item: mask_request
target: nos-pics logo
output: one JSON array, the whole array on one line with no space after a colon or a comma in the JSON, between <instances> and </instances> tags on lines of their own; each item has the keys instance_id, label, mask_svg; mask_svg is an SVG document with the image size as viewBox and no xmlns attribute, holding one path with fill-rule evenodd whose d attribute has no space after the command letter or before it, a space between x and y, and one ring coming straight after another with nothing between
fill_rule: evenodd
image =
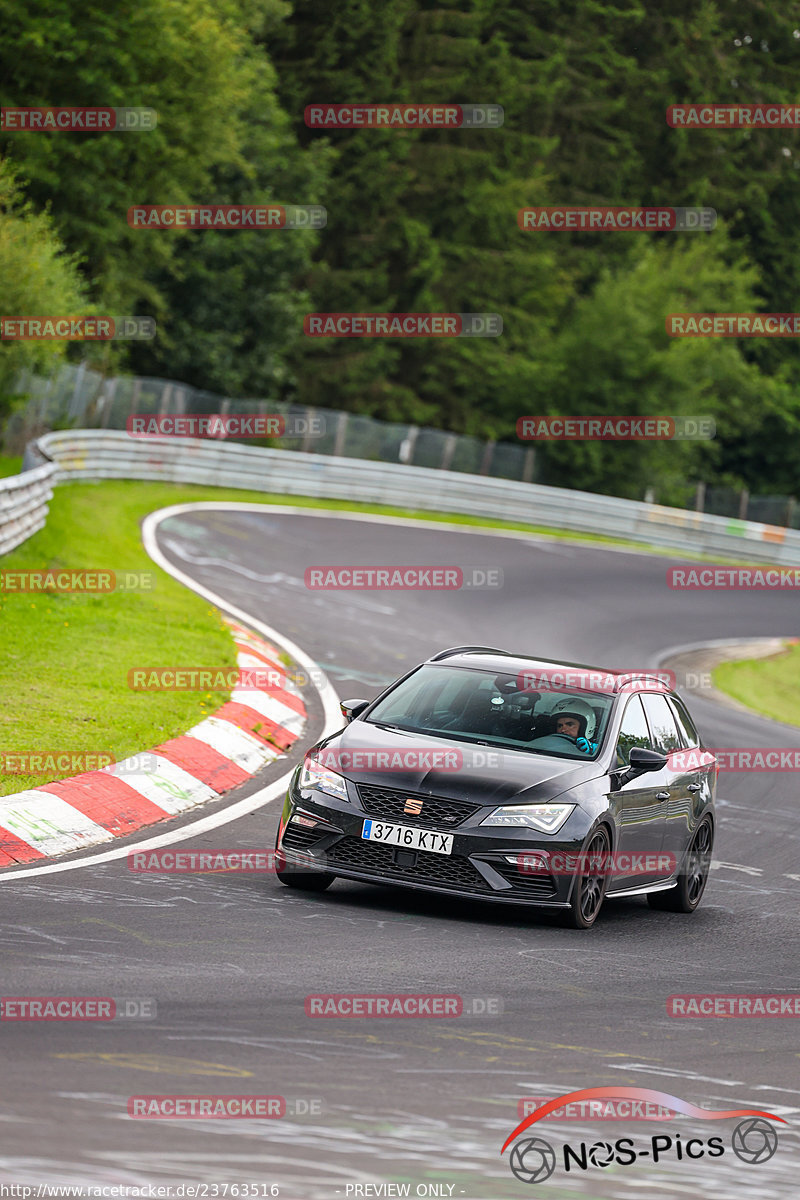
<instances>
[{"instance_id":1,"label":"nos-pics logo","mask_svg":"<svg viewBox=\"0 0 800 1200\"><path fill-rule=\"evenodd\" d=\"M619 1099L653 1104L696 1119L717 1121L741 1117L731 1136L730 1150L744 1163L755 1164L766 1162L776 1153L778 1142L777 1132L770 1122L786 1123L783 1118L762 1110L746 1109L713 1111L701 1108L672 1095L652 1089L623 1086L607 1086L580 1090L557 1097L540 1106L517 1126L503 1145L501 1154L532 1125L567 1105L589 1101ZM679 1133L653 1135L640 1146L629 1136L611 1141L599 1140L591 1144L582 1141L576 1146L565 1144L560 1148L565 1172L584 1171L594 1167L631 1166L641 1159L654 1163L720 1157L727 1152L723 1136L694 1137L684 1141ZM530 1136L516 1143L511 1152L509 1164L512 1172L521 1182L532 1184L544 1182L555 1172L559 1157L555 1148L541 1136Z\"/></svg>"}]
</instances>

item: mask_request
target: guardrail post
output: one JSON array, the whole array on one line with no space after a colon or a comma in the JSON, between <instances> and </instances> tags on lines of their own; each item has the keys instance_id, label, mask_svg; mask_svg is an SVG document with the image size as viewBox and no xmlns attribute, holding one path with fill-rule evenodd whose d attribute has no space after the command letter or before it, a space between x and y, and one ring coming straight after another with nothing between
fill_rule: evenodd
<instances>
[{"instance_id":1,"label":"guardrail post","mask_svg":"<svg viewBox=\"0 0 800 1200\"><path fill-rule=\"evenodd\" d=\"M101 416L100 427L106 429L108 425L112 408L118 380L116 376L106 381L106 385L100 398L100 414Z\"/></svg>"},{"instance_id":2,"label":"guardrail post","mask_svg":"<svg viewBox=\"0 0 800 1200\"><path fill-rule=\"evenodd\" d=\"M525 451L523 463L522 481L528 483L532 483L534 478L535 462L535 450L533 446L528 446Z\"/></svg>"},{"instance_id":3,"label":"guardrail post","mask_svg":"<svg viewBox=\"0 0 800 1200\"><path fill-rule=\"evenodd\" d=\"M162 391L161 399L159 409L159 416L167 415L169 412L169 405L173 388L173 384L169 381Z\"/></svg>"},{"instance_id":4,"label":"guardrail post","mask_svg":"<svg viewBox=\"0 0 800 1200\"><path fill-rule=\"evenodd\" d=\"M694 510L699 513L703 513L705 500L706 486L705 482L698 482L696 486L694 506Z\"/></svg>"},{"instance_id":5,"label":"guardrail post","mask_svg":"<svg viewBox=\"0 0 800 1200\"><path fill-rule=\"evenodd\" d=\"M749 501L749 489L743 488L740 493L739 504L739 520L746 520Z\"/></svg>"},{"instance_id":6,"label":"guardrail post","mask_svg":"<svg viewBox=\"0 0 800 1200\"><path fill-rule=\"evenodd\" d=\"M333 456L342 456L344 447L348 418L348 413L344 412L340 412L337 417L337 421L335 439L333 450Z\"/></svg>"},{"instance_id":7,"label":"guardrail post","mask_svg":"<svg viewBox=\"0 0 800 1200\"><path fill-rule=\"evenodd\" d=\"M305 417L307 421L307 427L303 435L303 439L301 448L302 452L309 452L310 450L312 435L312 431L315 423L316 409L310 406L305 408Z\"/></svg>"},{"instance_id":8,"label":"guardrail post","mask_svg":"<svg viewBox=\"0 0 800 1200\"><path fill-rule=\"evenodd\" d=\"M457 443L457 435L453 433L448 433L445 438L440 469L443 470L449 470L453 459Z\"/></svg>"},{"instance_id":9,"label":"guardrail post","mask_svg":"<svg viewBox=\"0 0 800 1200\"><path fill-rule=\"evenodd\" d=\"M69 416L78 416L77 411L84 378L86 370L86 363L82 360L78 366L76 373L72 399L69 411Z\"/></svg>"},{"instance_id":10,"label":"guardrail post","mask_svg":"<svg viewBox=\"0 0 800 1200\"><path fill-rule=\"evenodd\" d=\"M796 505L796 500L794 496L789 496L787 504L785 518L785 523L786 527L792 527Z\"/></svg>"},{"instance_id":11,"label":"guardrail post","mask_svg":"<svg viewBox=\"0 0 800 1200\"><path fill-rule=\"evenodd\" d=\"M401 443L398 454L398 461L407 465L413 462L414 451L419 432L419 427L413 425L409 427L408 432L405 438Z\"/></svg>"},{"instance_id":12,"label":"guardrail post","mask_svg":"<svg viewBox=\"0 0 800 1200\"><path fill-rule=\"evenodd\" d=\"M489 474L495 446L494 440L489 440L485 445L481 463L479 470L479 475L487 475Z\"/></svg>"}]
</instances>

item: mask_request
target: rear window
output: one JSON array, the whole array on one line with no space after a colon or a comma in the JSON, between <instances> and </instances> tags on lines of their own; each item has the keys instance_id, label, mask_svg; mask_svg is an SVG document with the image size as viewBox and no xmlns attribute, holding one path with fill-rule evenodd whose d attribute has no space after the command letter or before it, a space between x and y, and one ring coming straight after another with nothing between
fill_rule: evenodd
<instances>
[{"instance_id":1,"label":"rear window","mask_svg":"<svg viewBox=\"0 0 800 1200\"><path fill-rule=\"evenodd\" d=\"M596 757L602 745L613 700L613 696L584 691L534 689L521 686L516 673L498 673L445 665L425 664L393 689L365 718L368 722L433 735L533 753L585 760Z\"/></svg>"}]
</instances>

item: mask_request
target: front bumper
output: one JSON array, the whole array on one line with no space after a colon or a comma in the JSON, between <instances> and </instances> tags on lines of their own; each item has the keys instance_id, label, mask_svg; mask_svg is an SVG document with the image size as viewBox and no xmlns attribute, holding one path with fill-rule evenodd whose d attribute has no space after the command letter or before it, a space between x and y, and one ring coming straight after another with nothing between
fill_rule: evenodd
<instances>
[{"instance_id":1,"label":"front bumper","mask_svg":"<svg viewBox=\"0 0 800 1200\"><path fill-rule=\"evenodd\" d=\"M549 852L578 853L582 847L589 822L571 815L564 828L571 828L571 837L541 834L531 830L502 827L481 827L480 822L492 809L487 808L456 827L436 826L439 832L453 834L451 855L409 850L361 839L363 823L371 814L355 802L347 803L314 790L301 791L291 786L282 817L279 845L285 855L286 870L322 870L341 877L379 884L391 884L476 899L559 908L568 906L575 878L562 874L549 874L545 866ZM542 870L529 869L533 854L541 855ZM392 819L410 827L417 827L413 816ZM527 855L522 867L517 860L520 855Z\"/></svg>"}]
</instances>

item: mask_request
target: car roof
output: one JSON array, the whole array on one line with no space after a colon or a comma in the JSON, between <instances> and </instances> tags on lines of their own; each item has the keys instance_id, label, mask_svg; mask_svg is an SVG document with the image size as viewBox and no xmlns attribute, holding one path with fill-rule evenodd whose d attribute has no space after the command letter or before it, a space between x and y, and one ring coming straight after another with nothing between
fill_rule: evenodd
<instances>
[{"instance_id":1,"label":"car roof","mask_svg":"<svg viewBox=\"0 0 800 1200\"><path fill-rule=\"evenodd\" d=\"M478 669L489 672L520 674L528 673L532 676L542 676L549 680L565 673L578 674L587 678L572 685L565 680L561 684L562 688L571 686L580 691L614 693L650 691L671 694L670 686L656 672L640 671L623 671L585 664L516 654L491 647L475 646L459 646L442 651L428 659L427 663L445 663L449 666ZM592 676L597 676L593 687ZM530 687L536 686L532 679Z\"/></svg>"}]
</instances>

